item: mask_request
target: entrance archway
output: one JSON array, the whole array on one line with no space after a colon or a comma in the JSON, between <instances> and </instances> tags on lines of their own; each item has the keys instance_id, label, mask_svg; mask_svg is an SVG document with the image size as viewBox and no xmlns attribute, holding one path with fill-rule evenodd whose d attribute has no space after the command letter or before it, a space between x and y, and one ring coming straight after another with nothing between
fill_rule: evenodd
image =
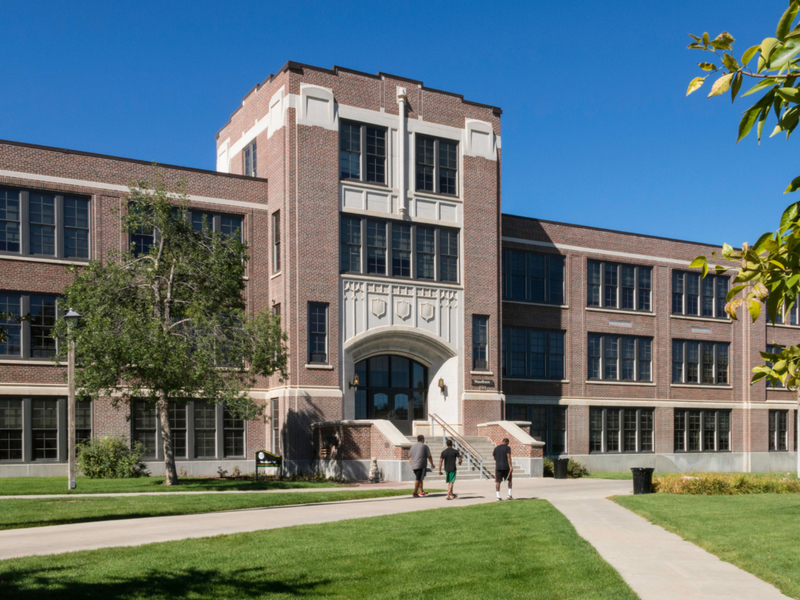
<instances>
[{"instance_id":1,"label":"entrance archway","mask_svg":"<svg viewBox=\"0 0 800 600\"><path fill-rule=\"evenodd\" d=\"M359 379L359 385L356 391L356 418L383 419L391 421L405 435L411 435L413 421L427 419L427 404L428 368L408 357L393 355L380 355L371 357L356 363L355 372Z\"/></svg>"}]
</instances>

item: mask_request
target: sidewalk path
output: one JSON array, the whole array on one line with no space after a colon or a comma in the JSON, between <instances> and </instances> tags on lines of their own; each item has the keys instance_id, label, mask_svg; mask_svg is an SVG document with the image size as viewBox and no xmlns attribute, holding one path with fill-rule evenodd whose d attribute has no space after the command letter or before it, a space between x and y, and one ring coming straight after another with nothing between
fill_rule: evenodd
<instances>
[{"instance_id":1,"label":"sidewalk path","mask_svg":"<svg viewBox=\"0 0 800 600\"><path fill-rule=\"evenodd\" d=\"M777 589L753 576L606 499L610 496L630 494L632 486L631 481L527 479L515 482L514 493L517 499L538 497L548 500L572 522L578 533L593 545L605 560L612 565L643 600L679 599L684 600L770 600L786 599ZM0 531L0 560L16 557L49 554L186 539L384 515L446 507L471 505L496 501L491 481L466 481L457 484L458 501L447 502L444 493L416 499L407 496L251 509L190 515L123 520Z\"/></svg>"},{"instance_id":2,"label":"sidewalk path","mask_svg":"<svg viewBox=\"0 0 800 600\"><path fill-rule=\"evenodd\" d=\"M543 479L536 488L537 496L548 500L573 523L578 533L595 547L604 559L616 569L642 600L701 600L783 600L787 598L771 585L671 533L607 499L609 496L631 494L632 481L592 480L563 480Z\"/></svg>"}]
</instances>

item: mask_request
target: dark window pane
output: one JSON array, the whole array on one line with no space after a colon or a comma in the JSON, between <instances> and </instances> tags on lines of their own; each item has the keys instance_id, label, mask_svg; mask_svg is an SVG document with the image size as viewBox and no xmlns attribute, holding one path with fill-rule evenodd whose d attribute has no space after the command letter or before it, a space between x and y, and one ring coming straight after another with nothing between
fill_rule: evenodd
<instances>
[{"instance_id":1,"label":"dark window pane","mask_svg":"<svg viewBox=\"0 0 800 600\"><path fill-rule=\"evenodd\" d=\"M311 303L309 310L309 338L310 362L327 362L327 304Z\"/></svg>"},{"instance_id":2,"label":"dark window pane","mask_svg":"<svg viewBox=\"0 0 800 600\"><path fill-rule=\"evenodd\" d=\"M0 356L11 356L20 357L22 353L21 337L22 333L22 326L20 321L18 320L21 316L21 309L22 295L9 293L0 292L0 313L5 314L5 319L0 319L0 327L5 333L5 339L0 341Z\"/></svg>"},{"instance_id":3,"label":"dark window pane","mask_svg":"<svg viewBox=\"0 0 800 600\"><path fill-rule=\"evenodd\" d=\"M435 231L432 229L418 226L416 232L417 270L417 278L432 280L435 278L435 254L436 250L435 243Z\"/></svg>"},{"instance_id":4,"label":"dark window pane","mask_svg":"<svg viewBox=\"0 0 800 600\"><path fill-rule=\"evenodd\" d=\"M51 256L55 255L55 196L47 194L29 193L30 250L31 254L46 255Z\"/></svg>"},{"instance_id":5,"label":"dark window pane","mask_svg":"<svg viewBox=\"0 0 800 600\"><path fill-rule=\"evenodd\" d=\"M396 277L411 277L411 227L408 225L404 225L393 223L391 227L392 237L392 275Z\"/></svg>"},{"instance_id":6,"label":"dark window pane","mask_svg":"<svg viewBox=\"0 0 800 600\"><path fill-rule=\"evenodd\" d=\"M56 298L52 296L31 295L30 302L31 356L35 358L46 358L56 355L56 341L51 334L56 321Z\"/></svg>"},{"instance_id":7,"label":"dark window pane","mask_svg":"<svg viewBox=\"0 0 800 600\"><path fill-rule=\"evenodd\" d=\"M0 402L0 460L22 460L22 431L23 427L22 406L22 399L2 399Z\"/></svg>"},{"instance_id":8,"label":"dark window pane","mask_svg":"<svg viewBox=\"0 0 800 600\"><path fill-rule=\"evenodd\" d=\"M198 402L194 404L194 414L195 458L212 458L216 456L216 406Z\"/></svg>"},{"instance_id":9,"label":"dark window pane","mask_svg":"<svg viewBox=\"0 0 800 600\"><path fill-rule=\"evenodd\" d=\"M0 189L0 252L9 252L20 253L20 201L19 192L14 190Z\"/></svg>"}]
</instances>

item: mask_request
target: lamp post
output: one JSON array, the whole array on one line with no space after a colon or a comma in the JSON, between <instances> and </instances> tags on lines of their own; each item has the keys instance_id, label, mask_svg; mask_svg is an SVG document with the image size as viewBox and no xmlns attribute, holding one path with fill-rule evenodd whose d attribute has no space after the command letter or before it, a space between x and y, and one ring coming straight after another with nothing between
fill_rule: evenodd
<instances>
[{"instance_id":1,"label":"lamp post","mask_svg":"<svg viewBox=\"0 0 800 600\"><path fill-rule=\"evenodd\" d=\"M68 432L68 490L76 489L76 464L75 413L76 409L75 388L75 343L73 339L70 339L68 353L68 404L67 408ZM71 332L77 325L81 315L70 308L68 312L64 317Z\"/></svg>"}]
</instances>

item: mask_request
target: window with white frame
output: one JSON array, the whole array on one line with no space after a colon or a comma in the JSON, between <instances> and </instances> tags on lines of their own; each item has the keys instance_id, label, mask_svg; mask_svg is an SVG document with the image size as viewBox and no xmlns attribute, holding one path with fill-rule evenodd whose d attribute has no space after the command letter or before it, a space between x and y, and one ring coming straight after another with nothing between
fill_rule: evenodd
<instances>
[{"instance_id":1,"label":"window with white frame","mask_svg":"<svg viewBox=\"0 0 800 600\"><path fill-rule=\"evenodd\" d=\"M769 410L769 451L784 451L788 450L788 424L789 410Z\"/></svg>"},{"instance_id":2,"label":"window with white frame","mask_svg":"<svg viewBox=\"0 0 800 600\"><path fill-rule=\"evenodd\" d=\"M728 318L725 312L726 297L729 289L729 278L721 275L708 275L703 279L699 273L673 271L672 278L672 314L724 319Z\"/></svg>"},{"instance_id":3,"label":"window with white frame","mask_svg":"<svg viewBox=\"0 0 800 600\"><path fill-rule=\"evenodd\" d=\"M345 120L341 120L340 129L340 179L359 181L378 184L386 184L387 145L386 140L387 132L385 128Z\"/></svg>"},{"instance_id":4,"label":"window with white frame","mask_svg":"<svg viewBox=\"0 0 800 600\"><path fill-rule=\"evenodd\" d=\"M654 449L654 408L647 408L591 407L590 412L590 453L652 453Z\"/></svg>"},{"instance_id":5,"label":"window with white frame","mask_svg":"<svg viewBox=\"0 0 800 600\"><path fill-rule=\"evenodd\" d=\"M606 334L588 334L588 379L593 380L643 382L652 382L652 338Z\"/></svg>"},{"instance_id":6,"label":"window with white frame","mask_svg":"<svg viewBox=\"0 0 800 600\"><path fill-rule=\"evenodd\" d=\"M242 155L243 161L243 175L251 177L257 177L257 144L255 139L253 142L244 148Z\"/></svg>"},{"instance_id":7,"label":"window with white frame","mask_svg":"<svg viewBox=\"0 0 800 600\"><path fill-rule=\"evenodd\" d=\"M473 315L472 320L473 325L472 330L473 360L472 370L484 371L489 369L488 360L488 316L477 315Z\"/></svg>"},{"instance_id":8,"label":"window with white frame","mask_svg":"<svg viewBox=\"0 0 800 600\"><path fill-rule=\"evenodd\" d=\"M458 155L458 142L451 140L416 134L416 167L416 190L440 194L457 195Z\"/></svg>"},{"instance_id":9,"label":"window with white frame","mask_svg":"<svg viewBox=\"0 0 800 600\"><path fill-rule=\"evenodd\" d=\"M731 410L701 410L677 408L674 411L674 452L726 452L730 450Z\"/></svg>"},{"instance_id":10,"label":"window with white frame","mask_svg":"<svg viewBox=\"0 0 800 600\"><path fill-rule=\"evenodd\" d=\"M90 259L90 198L82 196L13 188L0 187L0 255L5 254L46 257L84 261Z\"/></svg>"},{"instance_id":11,"label":"window with white frame","mask_svg":"<svg viewBox=\"0 0 800 600\"><path fill-rule=\"evenodd\" d=\"M277 273L281 271L281 230L280 211L275 211L272 216L272 232L273 268L273 273Z\"/></svg>"},{"instance_id":12,"label":"window with white frame","mask_svg":"<svg viewBox=\"0 0 800 600\"><path fill-rule=\"evenodd\" d=\"M587 265L587 306L646 312L651 312L652 276L652 267L639 266L592 260L588 260Z\"/></svg>"},{"instance_id":13,"label":"window with white frame","mask_svg":"<svg viewBox=\"0 0 800 600\"><path fill-rule=\"evenodd\" d=\"M393 221L359 217L343 214L340 220L340 269L342 273L352 273L457 283L459 274L459 238L457 230Z\"/></svg>"},{"instance_id":14,"label":"window with white frame","mask_svg":"<svg viewBox=\"0 0 800 600\"><path fill-rule=\"evenodd\" d=\"M685 384L720 385L729 385L729 365L730 361L729 342L717 342L678 340L674 340L672 346L672 383Z\"/></svg>"}]
</instances>

